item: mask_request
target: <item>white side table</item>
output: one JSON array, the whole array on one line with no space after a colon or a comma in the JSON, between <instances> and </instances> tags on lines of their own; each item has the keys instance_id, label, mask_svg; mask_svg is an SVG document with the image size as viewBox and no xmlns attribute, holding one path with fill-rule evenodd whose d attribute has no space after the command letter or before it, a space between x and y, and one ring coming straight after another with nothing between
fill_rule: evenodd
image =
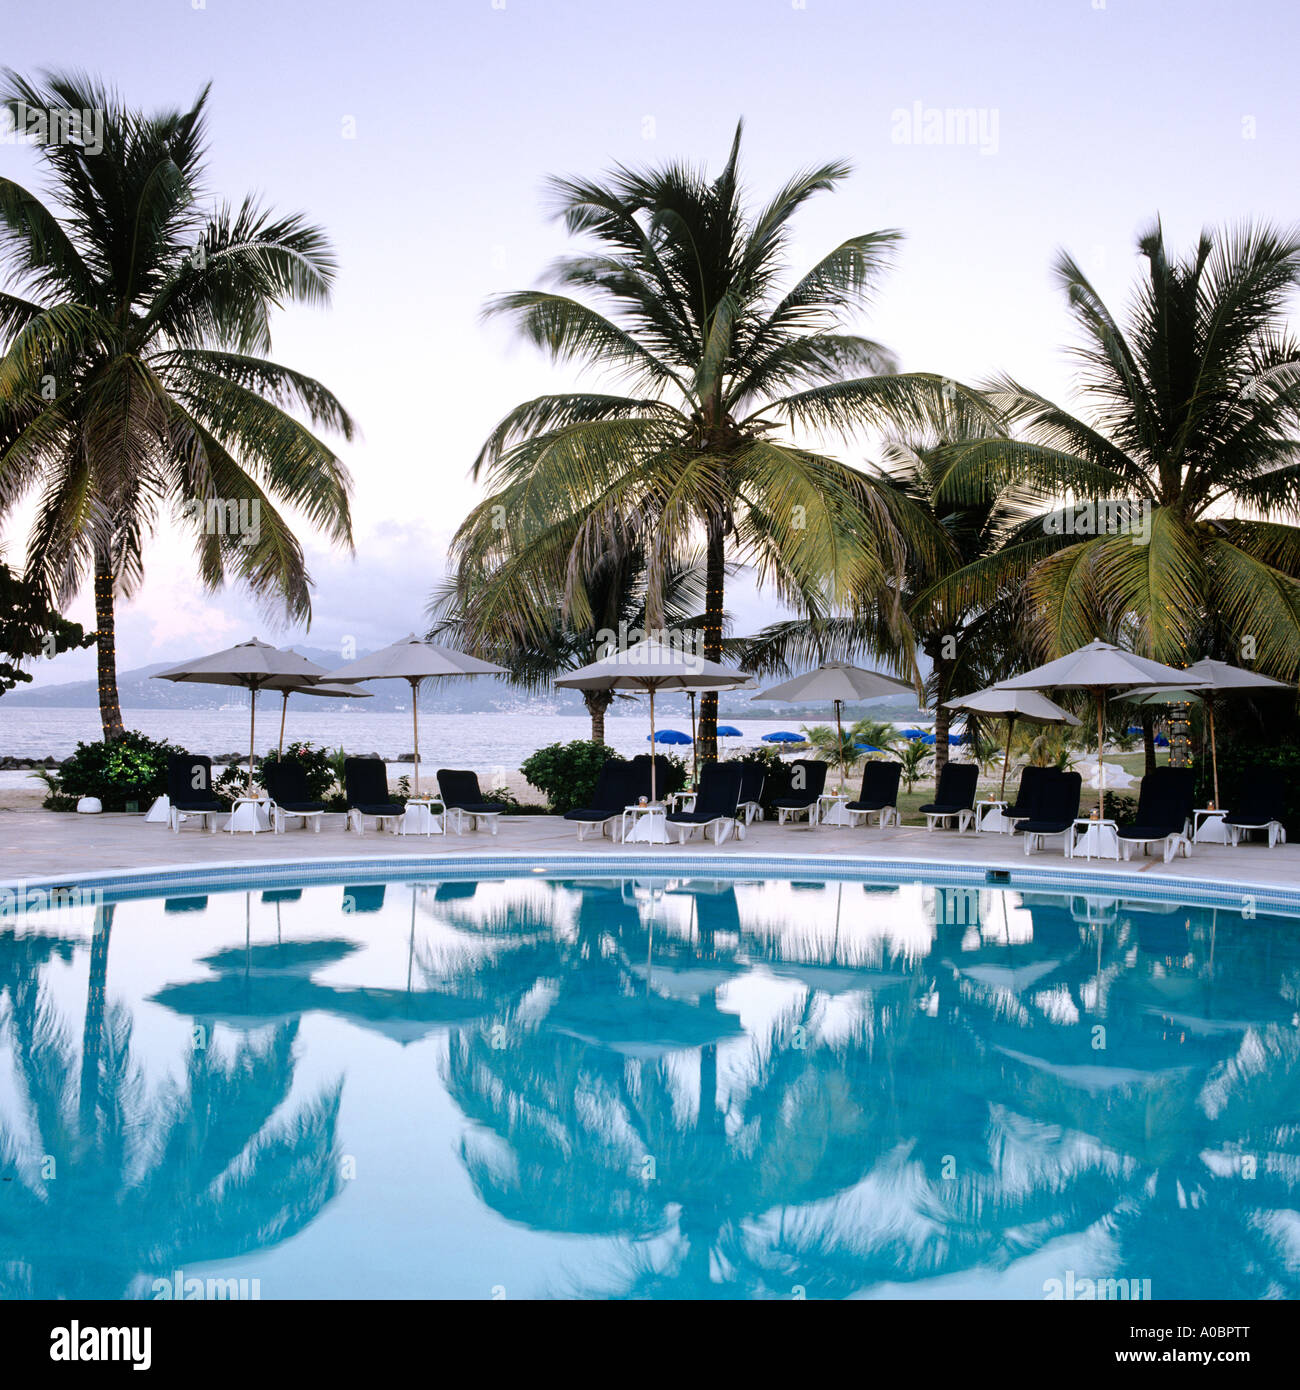
<instances>
[{"instance_id":1,"label":"white side table","mask_svg":"<svg viewBox=\"0 0 1300 1390\"><path fill-rule=\"evenodd\" d=\"M620 838L623 843L639 842L657 844L669 844L666 821L667 807L662 803L649 803L645 805L634 805L625 807L622 817Z\"/></svg>"},{"instance_id":2,"label":"white side table","mask_svg":"<svg viewBox=\"0 0 1300 1390\"><path fill-rule=\"evenodd\" d=\"M667 803L670 810L675 811L684 810L689 811L694 809L698 793L694 790L685 790L669 794Z\"/></svg>"},{"instance_id":3,"label":"white side table","mask_svg":"<svg viewBox=\"0 0 1300 1390\"><path fill-rule=\"evenodd\" d=\"M851 798L849 793L823 793L819 796L815 814L812 819L814 824L834 826L850 826L852 822L850 815L846 808L847 803Z\"/></svg>"},{"instance_id":4,"label":"white side table","mask_svg":"<svg viewBox=\"0 0 1300 1390\"><path fill-rule=\"evenodd\" d=\"M1104 857L1119 860L1120 854L1117 821L1097 818L1077 818L1066 841L1066 857Z\"/></svg>"},{"instance_id":5,"label":"white side table","mask_svg":"<svg viewBox=\"0 0 1300 1390\"><path fill-rule=\"evenodd\" d=\"M974 833L1011 833L1015 823L1009 820L1002 814L1008 804L1005 800L976 801L973 828Z\"/></svg>"},{"instance_id":6,"label":"white side table","mask_svg":"<svg viewBox=\"0 0 1300 1390\"><path fill-rule=\"evenodd\" d=\"M445 813L441 802L431 798L407 799L403 818L390 824L394 834L446 834ZM436 812L434 806L439 808Z\"/></svg>"},{"instance_id":7,"label":"white side table","mask_svg":"<svg viewBox=\"0 0 1300 1390\"><path fill-rule=\"evenodd\" d=\"M230 818L224 828L230 833L246 831L256 834L259 830L264 831L272 829L265 801L261 798L249 797L235 798Z\"/></svg>"},{"instance_id":8,"label":"white side table","mask_svg":"<svg viewBox=\"0 0 1300 1390\"><path fill-rule=\"evenodd\" d=\"M1197 843L1210 843L1231 844L1230 828L1224 822L1224 818L1228 812L1223 808L1196 808L1193 812L1193 841Z\"/></svg>"}]
</instances>

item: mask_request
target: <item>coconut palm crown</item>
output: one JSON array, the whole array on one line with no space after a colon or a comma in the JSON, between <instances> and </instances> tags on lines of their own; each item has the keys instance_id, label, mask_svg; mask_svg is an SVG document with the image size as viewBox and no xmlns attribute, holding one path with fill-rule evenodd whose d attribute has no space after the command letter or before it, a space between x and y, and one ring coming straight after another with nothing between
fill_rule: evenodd
<instances>
[{"instance_id":1,"label":"coconut palm crown","mask_svg":"<svg viewBox=\"0 0 1300 1390\"><path fill-rule=\"evenodd\" d=\"M506 564L522 547L544 548L578 519L571 546L553 546L548 559L558 579L572 581L613 530L644 540L653 622L658 619L662 575L684 545L704 544L707 580L702 655L716 661L722 653L725 570L729 557L753 566L759 580L808 613L828 614L841 604L874 601L900 613L893 585L901 566L902 536L895 512L871 479L814 446L817 436L853 436L891 424L922 425L937 404L984 419L988 409L976 393L933 375L900 373L886 348L847 329L848 316L867 304L900 239L896 231L875 231L849 237L798 277L785 274L791 218L814 195L834 189L849 172L840 161L798 173L765 205L748 209L739 177L740 128L717 178L678 163L642 172L619 167L603 182L559 178L550 184L558 216L590 249L561 258L551 269L552 288L504 294L488 306L556 360L594 368L620 389L549 394L516 406L492 431L474 467L489 491L458 532L452 560L475 567ZM715 754L716 696L705 696L700 739L705 758Z\"/></svg>"},{"instance_id":2,"label":"coconut palm crown","mask_svg":"<svg viewBox=\"0 0 1300 1390\"><path fill-rule=\"evenodd\" d=\"M1285 327L1284 311L1300 280L1300 236L1261 225L1202 234L1188 255L1172 257L1158 222L1137 243L1147 268L1123 325L1068 254L1059 257L1055 271L1083 340L1076 349L1088 421L1005 377L993 383L989 397L1013 427L1003 439L964 441L945 450L943 487L950 496L976 498L1003 482L1032 487L1055 503L1005 548L943 579L925 597L961 608L992 602L1008 583L1026 583L1031 637L1042 656L1060 655L1101 636L1117 639L1159 661L1182 666L1207 653L1254 666L1287 680L1300 670L1300 345Z\"/></svg>"}]
</instances>

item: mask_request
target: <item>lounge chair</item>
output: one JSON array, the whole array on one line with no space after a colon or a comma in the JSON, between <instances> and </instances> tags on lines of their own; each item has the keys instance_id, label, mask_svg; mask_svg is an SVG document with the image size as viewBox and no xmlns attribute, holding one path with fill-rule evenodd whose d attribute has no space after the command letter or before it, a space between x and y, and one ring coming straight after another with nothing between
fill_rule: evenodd
<instances>
[{"instance_id":1,"label":"lounge chair","mask_svg":"<svg viewBox=\"0 0 1300 1390\"><path fill-rule=\"evenodd\" d=\"M590 806L572 809L564 813L564 819L577 823L577 839L583 840L587 831L594 826L600 830L602 837L607 833L613 834L613 826L621 821L625 808L632 803L630 785L633 772L631 765L620 759L607 759L600 770Z\"/></svg>"},{"instance_id":2,"label":"lounge chair","mask_svg":"<svg viewBox=\"0 0 1300 1390\"><path fill-rule=\"evenodd\" d=\"M275 763L264 763L262 770L262 780L270 798L270 812L273 831L278 834L285 832L287 819L300 818L304 829L310 827L319 834L322 816L326 809L324 802L310 798L305 771L300 764L292 760L282 760Z\"/></svg>"},{"instance_id":3,"label":"lounge chair","mask_svg":"<svg viewBox=\"0 0 1300 1390\"><path fill-rule=\"evenodd\" d=\"M797 759L789 765L792 783L790 795L773 798L770 804L777 810L779 824L784 825L788 817L797 817L807 813L810 828L816 824L818 801L824 789L829 764L817 760Z\"/></svg>"},{"instance_id":4,"label":"lounge chair","mask_svg":"<svg viewBox=\"0 0 1300 1390\"><path fill-rule=\"evenodd\" d=\"M217 831L216 816L227 812L231 809L213 795L212 761L208 756L185 754L171 754L167 761L167 793L169 805L168 822L173 832L178 834L181 822L191 816L202 818L208 830L213 833Z\"/></svg>"},{"instance_id":5,"label":"lounge chair","mask_svg":"<svg viewBox=\"0 0 1300 1390\"><path fill-rule=\"evenodd\" d=\"M1034 814L1036 792L1041 783L1051 777L1058 769L1043 766L1027 765L1022 770L1020 782L1014 802L1007 806L1002 813L1004 819L1013 823L1027 819Z\"/></svg>"},{"instance_id":6,"label":"lounge chair","mask_svg":"<svg viewBox=\"0 0 1300 1390\"><path fill-rule=\"evenodd\" d=\"M884 828L892 820L895 825L900 823L897 800L902 768L901 763L872 760L865 765L859 798L844 805L850 817L850 825L856 825L859 816L869 825L871 815L878 814L880 827Z\"/></svg>"},{"instance_id":7,"label":"lounge chair","mask_svg":"<svg viewBox=\"0 0 1300 1390\"><path fill-rule=\"evenodd\" d=\"M1246 775L1241 795L1237 798L1240 809L1228 813L1223 819L1230 832L1232 846L1238 846L1242 835L1255 831L1267 832L1269 849L1280 842L1285 844L1287 838L1283 819L1286 809L1285 781L1274 768L1254 768Z\"/></svg>"},{"instance_id":8,"label":"lounge chair","mask_svg":"<svg viewBox=\"0 0 1300 1390\"><path fill-rule=\"evenodd\" d=\"M628 804L635 804L641 796L651 798L651 768L653 760L654 774L654 799L663 803L667 796L665 789L673 778L673 764L666 755L638 754L631 759L628 789L630 793Z\"/></svg>"},{"instance_id":9,"label":"lounge chair","mask_svg":"<svg viewBox=\"0 0 1300 1390\"><path fill-rule=\"evenodd\" d=\"M766 785L767 773L765 768L757 763L745 763L741 765L741 787L739 801L739 808L744 817L746 826L756 818L762 819L764 814L762 803L762 797Z\"/></svg>"},{"instance_id":10,"label":"lounge chair","mask_svg":"<svg viewBox=\"0 0 1300 1390\"><path fill-rule=\"evenodd\" d=\"M1059 836L1072 837L1075 821L1079 816L1082 782L1081 774L1053 769L1040 769L1049 775L1032 781L1034 798L1028 817L1016 820L1015 831L1024 835L1025 855L1042 846L1048 838Z\"/></svg>"},{"instance_id":11,"label":"lounge chair","mask_svg":"<svg viewBox=\"0 0 1300 1390\"><path fill-rule=\"evenodd\" d=\"M346 758L344 766L344 782L347 807L347 826L359 835L363 835L366 818L374 819L382 830L387 823L395 823L404 817L404 809L392 801L389 793L385 763L377 758Z\"/></svg>"},{"instance_id":12,"label":"lounge chair","mask_svg":"<svg viewBox=\"0 0 1300 1390\"><path fill-rule=\"evenodd\" d=\"M740 839L745 836L744 820L738 809L742 782L742 769L735 764L708 763L703 766L693 811L670 811L666 817L666 827L678 829L678 843L683 843L697 829L702 829L707 836L711 827L715 844L719 844L734 829Z\"/></svg>"},{"instance_id":13,"label":"lounge chair","mask_svg":"<svg viewBox=\"0 0 1300 1390\"><path fill-rule=\"evenodd\" d=\"M481 822L487 822L494 837L497 833L499 819L504 810L501 803L487 801L482 795L477 776L473 771L440 769L437 774L438 785L449 823L458 835L462 833L468 821L472 830L477 830Z\"/></svg>"},{"instance_id":14,"label":"lounge chair","mask_svg":"<svg viewBox=\"0 0 1300 1390\"><path fill-rule=\"evenodd\" d=\"M974 800L979 770L977 764L948 762L941 771L935 801L918 808L926 816L928 832L933 830L936 823L957 820L959 833L963 832L974 816Z\"/></svg>"},{"instance_id":15,"label":"lounge chair","mask_svg":"<svg viewBox=\"0 0 1300 1390\"><path fill-rule=\"evenodd\" d=\"M1191 768L1162 767L1142 777L1135 820L1118 827L1118 836L1124 859L1129 860L1134 845L1141 845L1145 855L1152 843L1163 843L1164 860L1167 864L1181 848L1186 858L1191 856L1190 824L1195 800L1195 774Z\"/></svg>"}]
</instances>

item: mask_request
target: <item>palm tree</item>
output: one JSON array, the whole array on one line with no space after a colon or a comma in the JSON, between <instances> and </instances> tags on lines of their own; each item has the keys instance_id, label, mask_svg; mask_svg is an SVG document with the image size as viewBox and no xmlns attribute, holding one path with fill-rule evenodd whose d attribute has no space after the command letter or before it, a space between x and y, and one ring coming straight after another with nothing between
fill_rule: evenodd
<instances>
[{"instance_id":1,"label":"palm tree","mask_svg":"<svg viewBox=\"0 0 1300 1390\"><path fill-rule=\"evenodd\" d=\"M1001 554L977 559L941 582L930 595L957 606L983 608L1013 576L1027 586L1029 634L1041 656L1058 656L1098 637L1118 639L1162 663L1185 664L1206 653L1244 661L1285 680L1300 672L1300 448L1295 436L1300 394L1300 346L1285 327L1285 306L1300 280L1300 235L1261 226L1202 233L1190 255L1171 259L1158 221L1137 243L1148 266L1124 325L1113 315L1074 261L1063 253L1054 268L1082 337L1080 386L1091 411L1086 421L1005 376L994 382L988 394L1020 436L958 442L943 450L944 489L969 501L997 486L1034 487L1042 497L1059 500Z\"/></svg>"},{"instance_id":2,"label":"palm tree","mask_svg":"<svg viewBox=\"0 0 1300 1390\"><path fill-rule=\"evenodd\" d=\"M540 550L526 549L489 572L472 573L466 564L434 591L429 607L432 641L451 636L460 649L507 667L513 682L532 692L549 689L555 677L600 659L610 649L612 633L647 629L646 555L642 544L627 544L617 535L611 535L580 577L582 618L575 618L565 588L552 583L544 564L537 563ZM698 554L670 560L663 576L663 618L670 628L691 630L701 626L705 587L704 562ZM604 743L606 713L614 698L614 691L582 691L591 722L591 741Z\"/></svg>"},{"instance_id":3,"label":"palm tree","mask_svg":"<svg viewBox=\"0 0 1300 1390\"><path fill-rule=\"evenodd\" d=\"M794 436L854 434L886 424L920 427L936 407L982 419L988 409L975 392L928 374L897 374L893 357L880 344L844 329L849 313L867 303L900 238L898 232L877 230L848 238L792 283L784 277L789 221L813 195L834 189L849 172L839 161L797 174L764 206L747 213L739 180L740 128L717 178L678 163L642 172L620 167L604 182L559 178L550 184L558 215L571 233L590 238L591 249L560 259L551 270L555 289L506 293L488 307L557 361L576 361L614 378L622 391L578 391L540 396L511 410L490 434L473 468L490 493L462 524L453 546L454 562L490 570L573 526L572 545L550 547L543 559L556 585L568 584L575 623L588 618L573 579L614 530L645 545L651 622L661 622L663 579L674 555L702 540L707 568L703 656L721 656L727 554L747 563L784 598L820 616L846 601L875 601L897 615L889 583L901 567L900 520L873 480ZM716 696L704 698L700 737L703 757L716 756Z\"/></svg>"},{"instance_id":4,"label":"palm tree","mask_svg":"<svg viewBox=\"0 0 1300 1390\"><path fill-rule=\"evenodd\" d=\"M956 602L941 581L970 565L987 562L993 565L1025 528L1032 495L1023 486L1007 482L959 497L945 489L944 445L953 438L937 416L926 436L889 440L883 447L882 485L894 489L894 505L921 518L933 544L908 549L900 592L907 620L902 629L886 620L877 606L826 621L804 617L770 624L746 644L740 657L747 670L784 672L834 656L907 660L912 644L924 653L930 667L925 679L926 699L935 712L934 772L937 780L948 758L951 712L944 703L953 697L990 684L1013 673L1021 648L1024 596L1019 576L1009 571L980 594L980 602ZM988 422L980 422L966 437L987 437Z\"/></svg>"},{"instance_id":5,"label":"palm tree","mask_svg":"<svg viewBox=\"0 0 1300 1390\"><path fill-rule=\"evenodd\" d=\"M10 283L0 303L0 516L34 490L40 496L28 543L26 577L62 602L93 577L102 725L106 739L122 733L114 641L115 600L131 594L142 580L144 547L164 508L177 512L194 537L199 574L215 590L230 574L301 621L310 615L309 581L302 549L274 502L289 503L338 544L351 545L348 472L314 430L320 426L351 438L354 424L337 399L317 381L269 359L271 311L285 302L327 303L336 265L323 233L299 216L278 216L256 203L203 205L206 88L189 109L148 115L127 109L111 91L84 77L49 75L40 87L9 71L0 101L14 108L100 110L104 114L102 150L93 154L78 143L45 143L38 150L54 196L48 203L9 178L0 178L0 252Z\"/></svg>"}]
</instances>

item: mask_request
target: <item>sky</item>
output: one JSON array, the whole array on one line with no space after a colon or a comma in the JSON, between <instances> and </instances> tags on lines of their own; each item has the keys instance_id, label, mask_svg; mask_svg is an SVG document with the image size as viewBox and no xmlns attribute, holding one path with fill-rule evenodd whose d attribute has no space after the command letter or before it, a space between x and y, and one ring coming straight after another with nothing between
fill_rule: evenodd
<instances>
[{"instance_id":1,"label":"sky","mask_svg":"<svg viewBox=\"0 0 1300 1390\"><path fill-rule=\"evenodd\" d=\"M276 624L239 590L203 593L180 538L161 532L148 550L146 585L118 614L119 669L192 655L257 635L273 642L368 649L423 627L427 596L442 572L449 535L479 495L468 468L492 425L517 402L577 380L479 316L490 295L535 285L567 239L546 213L546 177L682 159L719 167L739 118L745 118L743 173L757 203L798 169L844 157L855 171L839 191L810 203L797 224L792 256L809 264L851 234L896 227L906 235L894 268L858 329L890 346L904 367L975 382L998 370L1071 403L1070 326L1050 269L1058 249L1069 249L1112 307L1127 301L1139 270L1134 239L1159 214L1172 247L1183 249L1202 227L1247 219L1300 222L1296 156L1300 95L1292 70L1300 17L1277 0L1044 0L885 4L855 0L318 0L61 0L57 5L7 6L2 62L22 71L88 69L142 108L182 105L211 81L209 182L214 196L236 199L253 190L279 209L305 212L330 233L341 265L331 308L291 308L275 321L273 357L326 382L359 421L360 438L339 448L354 476L355 557L336 552L302 528L315 585L311 632ZM730 604L739 633L771 620L773 600L739 583ZM66 655L32 668L39 684L90 677L94 651ZM923 141L933 113L975 111L970 140ZM31 150L0 143L0 173L40 187ZM0 537L8 560L22 560L22 515ZM841 448L850 463L871 458L861 442ZM70 613L93 627L88 595Z\"/></svg>"}]
</instances>

